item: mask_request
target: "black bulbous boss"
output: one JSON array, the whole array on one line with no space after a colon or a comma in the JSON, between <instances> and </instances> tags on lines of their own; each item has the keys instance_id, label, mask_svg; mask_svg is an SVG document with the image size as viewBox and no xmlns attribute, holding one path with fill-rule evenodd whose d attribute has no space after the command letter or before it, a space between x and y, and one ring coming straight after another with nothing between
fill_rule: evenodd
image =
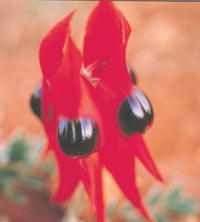
<instances>
[{"instance_id":1,"label":"black bulbous boss","mask_svg":"<svg viewBox=\"0 0 200 222\"><path fill-rule=\"evenodd\" d=\"M132 83L135 85L137 85L137 79L134 71L132 71L134 70L129 67L131 66L126 66L128 67L128 71L130 75Z\"/></svg>"},{"instance_id":2,"label":"black bulbous boss","mask_svg":"<svg viewBox=\"0 0 200 222\"><path fill-rule=\"evenodd\" d=\"M149 100L145 94L139 88L135 87L134 90L133 94L130 95L127 99L123 100L119 109L118 114L118 122L122 131L126 136L130 136L137 133L144 133L145 129L150 125L152 121L154 116L152 106Z\"/></svg>"},{"instance_id":3,"label":"black bulbous boss","mask_svg":"<svg viewBox=\"0 0 200 222\"><path fill-rule=\"evenodd\" d=\"M40 120L41 118L41 100L42 88L42 84L40 83L37 87L33 94L31 96L30 101L30 105L33 112Z\"/></svg>"},{"instance_id":4,"label":"black bulbous boss","mask_svg":"<svg viewBox=\"0 0 200 222\"><path fill-rule=\"evenodd\" d=\"M82 118L70 120L66 118L61 118L57 129L57 134L58 142L62 151L69 157L76 158L76 157L80 157L84 158L88 156L94 149L95 148L98 137L99 131L96 122L89 118Z\"/></svg>"}]
</instances>

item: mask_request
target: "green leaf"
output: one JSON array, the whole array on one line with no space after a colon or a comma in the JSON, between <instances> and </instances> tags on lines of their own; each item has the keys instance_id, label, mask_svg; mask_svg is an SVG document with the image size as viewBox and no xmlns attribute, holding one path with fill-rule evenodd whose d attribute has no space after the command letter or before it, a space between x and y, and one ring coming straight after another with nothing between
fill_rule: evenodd
<instances>
[{"instance_id":1,"label":"green leaf","mask_svg":"<svg viewBox=\"0 0 200 222\"><path fill-rule=\"evenodd\" d=\"M109 218L114 212L116 208L117 202L116 200L115 200L111 202L107 209L107 213L106 213Z\"/></svg>"},{"instance_id":2,"label":"green leaf","mask_svg":"<svg viewBox=\"0 0 200 222\"><path fill-rule=\"evenodd\" d=\"M143 219L131 219L127 222L145 222L145 220Z\"/></svg>"},{"instance_id":3,"label":"green leaf","mask_svg":"<svg viewBox=\"0 0 200 222\"><path fill-rule=\"evenodd\" d=\"M160 191L155 191L153 194L148 197L146 202L148 206L149 205L150 206L156 204L159 200L160 202L160 200L162 196L162 192Z\"/></svg>"},{"instance_id":4,"label":"green leaf","mask_svg":"<svg viewBox=\"0 0 200 222\"><path fill-rule=\"evenodd\" d=\"M42 179L31 176L26 176L24 179L24 185L25 185L34 189L40 189L44 188L45 184L44 186L44 181Z\"/></svg>"},{"instance_id":5,"label":"green leaf","mask_svg":"<svg viewBox=\"0 0 200 222\"><path fill-rule=\"evenodd\" d=\"M0 177L0 192L5 192L11 189L12 189L13 181L13 179L9 178L4 178L3 181Z\"/></svg>"},{"instance_id":6,"label":"green leaf","mask_svg":"<svg viewBox=\"0 0 200 222\"><path fill-rule=\"evenodd\" d=\"M169 193L165 200L165 202L164 204L167 210L172 213L175 214L182 216L186 216L191 214L195 212L196 210L196 204L197 204L195 199L187 197L185 197L182 195L182 191L181 188L175 188Z\"/></svg>"},{"instance_id":7,"label":"green leaf","mask_svg":"<svg viewBox=\"0 0 200 222\"><path fill-rule=\"evenodd\" d=\"M13 169L6 168L2 168L1 170L0 168L0 176L1 180L5 178L17 178L18 177L18 173Z\"/></svg>"},{"instance_id":8,"label":"green leaf","mask_svg":"<svg viewBox=\"0 0 200 222\"><path fill-rule=\"evenodd\" d=\"M157 221L158 222L169 222L172 220L168 218L161 214L157 213L154 214L154 215Z\"/></svg>"},{"instance_id":9,"label":"green leaf","mask_svg":"<svg viewBox=\"0 0 200 222\"><path fill-rule=\"evenodd\" d=\"M25 140L23 136L18 136L13 141L12 140L8 146L8 159L10 163L23 162L24 164L27 159L27 157L29 146Z\"/></svg>"},{"instance_id":10,"label":"green leaf","mask_svg":"<svg viewBox=\"0 0 200 222\"><path fill-rule=\"evenodd\" d=\"M46 173L49 174L51 174L55 172L56 170L56 164L52 154L49 154L47 158L44 162L41 163L41 170Z\"/></svg>"},{"instance_id":11,"label":"green leaf","mask_svg":"<svg viewBox=\"0 0 200 222\"><path fill-rule=\"evenodd\" d=\"M0 171L0 191L4 191L9 190L12 188L13 181L17 178L18 178L19 175L18 174L14 169L5 168L1 168Z\"/></svg>"},{"instance_id":12,"label":"green leaf","mask_svg":"<svg viewBox=\"0 0 200 222\"><path fill-rule=\"evenodd\" d=\"M123 211L126 213L134 210L133 206L131 204L127 203L123 208Z\"/></svg>"},{"instance_id":13,"label":"green leaf","mask_svg":"<svg viewBox=\"0 0 200 222\"><path fill-rule=\"evenodd\" d=\"M12 200L16 202L18 204L25 204L27 202L27 198L25 194L21 192L17 191L13 192L12 196Z\"/></svg>"}]
</instances>

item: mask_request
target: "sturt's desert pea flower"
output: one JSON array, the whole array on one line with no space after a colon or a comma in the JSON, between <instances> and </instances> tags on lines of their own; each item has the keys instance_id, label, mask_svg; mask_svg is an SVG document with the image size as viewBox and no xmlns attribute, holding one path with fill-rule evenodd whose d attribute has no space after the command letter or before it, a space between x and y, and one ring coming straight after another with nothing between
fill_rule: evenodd
<instances>
[{"instance_id":1,"label":"sturt's desert pea flower","mask_svg":"<svg viewBox=\"0 0 200 222\"><path fill-rule=\"evenodd\" d=\"M71 37L70 28L70 22L75 12L75 10L53 27L41 42L39 53L40 62L43 78L41 82L31 98L31 106L33 111L41 120L48 138L48 144L44 153L53 152L58 165L59 175L59 185L52 199L58 202L67 200L72 194L80 181L83 183L92 205L95 208L98 222L104 222L105 218L102 181L102 168L105 167L112 175L124 194L133 205L138 208L144 217L151 221L151 216L146 209L141 199L135 180L135 159L138 158L155 178L162 181L161 177L153 160L143 140L143 132L152 125L153 117L153 111L151 103L144 92L136 86L134 73L127 67L126 56L126 48L131 29L126 19L112 1L100 1L92 12L87 22L82 56Z\"/></svg>"}]
</instances>

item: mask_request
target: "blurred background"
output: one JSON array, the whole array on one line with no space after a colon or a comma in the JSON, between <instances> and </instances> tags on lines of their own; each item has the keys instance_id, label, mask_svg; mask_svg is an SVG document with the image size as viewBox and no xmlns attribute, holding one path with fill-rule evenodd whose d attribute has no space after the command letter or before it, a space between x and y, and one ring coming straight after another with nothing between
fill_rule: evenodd
<instances>
[{"instance_id":1,"label":"blurred background","mask_svg":"<svg viewBox=\"0 0 200 222\"><path fill-rule=\"evenodd\" d=\"M200 46L199 42L200 36L200 3L178 3L116 2L116 4L124 14L131 26L132 30L127 49L127 60L136 73L138 84L146 93L153 104L155 115L154 125L145 134L146 143L159 167L165 181L163 185L156 184L154 180L143 168L141 164L137 161L138 175L138 184L143 195L148 195L155 190L162 190L162 194L167 192L166 196L174 193L179 195L183 188L186 195L193 197L197 207L187 214L181 215L171 221L184 221L193 222L200 221L198 206L200 198L200 89ZM12 148L10 141L17 142L17 146L25 146L24 137L30 143L44 139L44 132L39 121L33 114L29 106L30 95L34 90L42 77L38 57L38 50L40 42L48 30L58 21L76 7L78 10L72 22L72 30L73 36L80 50L82 49L84 30L87 19L96 2L68 1L9 0L0 2L0 134L0 144L2 151L6 147ZM0 221L31 222L16 215L16 205L0 191ZM107 194L112 189L113 196L117 196L123 203L123 198L110 177L106 174L105 179ZM72 221L64 216L63 206L56 206L58 217L50 217L44 221L60 221L64 217L63 222ZM126 221L125 219L119 220L119 212L114 212L111 207L110 222ZM44 198L33 201L33 206L37 208L36 203L46 200L51 205L47 197L51 191L45 191ZM36 197L30 192L43 192L27 187L23 187L22 191ZM23 138L12 139L15 132L23 132ZM170 216L165 220L158 217L157 221L170 221ZM54 205L45 210L47 216L51 210ZM34 175L41 175L41 171L37 169ZM187 208L195 203L187 202L186 196ZM31 162L40 167L38 162ZM22 169L18 166L18 174ZM122 209L121 205L114 209ZM81 194L81 187L77 195ZM2 169L6 167L1 163ZM19 161L14 161L17 166ZM172 215L177 214L172 210ZM42 179L46 178L42 173ZM112 219L111 214L116 216ZM6 203L9 207L5 209ZM181 204L180 209L184 208Z\"/></svg>"}]
</instances>

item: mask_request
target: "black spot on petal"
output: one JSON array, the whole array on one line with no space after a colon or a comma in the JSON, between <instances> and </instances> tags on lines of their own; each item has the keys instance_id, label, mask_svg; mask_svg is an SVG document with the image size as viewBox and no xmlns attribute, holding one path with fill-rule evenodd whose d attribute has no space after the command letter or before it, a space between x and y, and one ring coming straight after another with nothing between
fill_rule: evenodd
<instances>
[{"instance_id":1,"label":"black spot on petal","mask_svg":"<svg viewBox=\"0 0 200 222\"><path fill-rule=\"evenodd\" d=\"M122 131L126 136L130 136L137 133L144 133L145 130L151 123L153 119L153 110L151 104L149 100L146 96L140 89L136 88L135 88L134 92L127 99L123 100L119 109L118 114L118 120L120 127Z\"/></svg>"},{"instance_id":2,"label":"black spot on petal","mask_svg":"<svg viewBox=\"0 0 200 222\"><path fill-rule=\"evenodd\" d=\"M41 118L41 98L42 88L42 84L40 83L37 87L33 94L31 96L30 101L30 105L33 112L40 120Z\"/></svg>"},{"instance_id":3,"label":"black spot on petal","mask_svg":"<svg viewBox=\"0 0 200 222\"><path fill-rule=\"evenodd\" d=\"M76 157L80 157L84 158L87 157L90 153L94 151L98 137L99 131L96 122L89 118L82 118L70 120L66 118L61 118L58 125L57 134L58 142L62 151L69 157L76 158Z\"/></svg>"},{"instance_id":4,"label":"black spot on petal","mask_svg":"<svg viewBox=\"0 0 200 222\"><path fill-rule=\"evenodd\" d=\"M128 70L133 84L136 85L137 83L137 79L134 71L132 71L134 70L129 67L131 66L128 66Z\"/></svg>"}]
</instances>

